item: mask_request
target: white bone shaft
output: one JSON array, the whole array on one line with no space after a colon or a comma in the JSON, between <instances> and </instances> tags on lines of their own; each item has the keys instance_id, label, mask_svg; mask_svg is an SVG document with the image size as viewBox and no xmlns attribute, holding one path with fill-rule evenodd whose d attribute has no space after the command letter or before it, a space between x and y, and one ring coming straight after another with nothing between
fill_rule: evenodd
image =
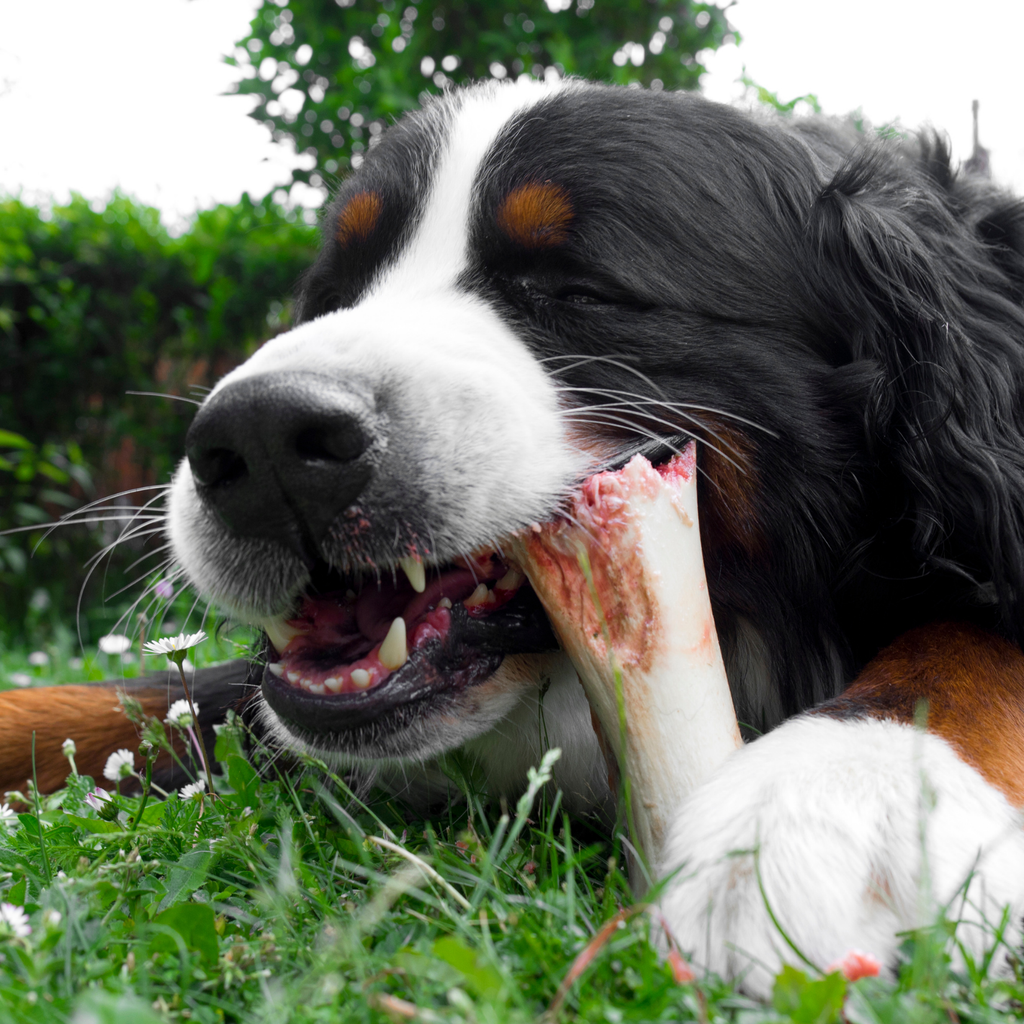
<instances>
[{"instance_id":1,"label":"white bone shaft","mask_svg":"<svg viewBox=\"0 0 1024 1024\"><path fill-rule=\"evenodd\" d=\"M658 863L674 810L734 750L742 744L719 647L705 579L697 515L695 459L692 446L673 462L677 470L660 473L639 455L617 474L601 474L587 482L572 511L572 521L546 525L518 535L512 553L529 577L581 679L603 733L630 780L634 838L650 863ZM614 665L620 667L626 723L625 751L621 743ZM593 589L580 566L579 551L584 550L591 568Z\"/></svg>"}]
</instances>

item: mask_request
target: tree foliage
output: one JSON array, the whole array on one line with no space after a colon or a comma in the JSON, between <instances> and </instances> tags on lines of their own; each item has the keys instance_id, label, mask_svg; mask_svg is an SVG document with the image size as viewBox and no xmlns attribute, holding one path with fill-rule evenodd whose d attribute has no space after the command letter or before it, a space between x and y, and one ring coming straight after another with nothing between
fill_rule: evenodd
<instances>
[{"instance_id":1,"label":"tree foliage","mask_svg":"<svg viewBox=\"0 0 1024 1024\"><path fill-rule=\"evenodd\" d=\"M207 384L215 363L240 360L270 333L296 281L315 249L315 231L303 223L289 222L281 212L254 204L246 197L236 206L219 206L198 214L190 229L179 238L169 237L156 212L117 194L99 210L78 196L69 205L44 212L13 199L0 202L0 424L36 442L77 440L91 463L107 445L129 432L141 444L165 450L156 436L167 410L125 395L126 390L182 390L186 385ZM151 468L164 473L171 466L165 461Z\"/></svg>"},{"instance_id":2,"label":"tree foliage","mask_svg":"<svg viewBox=\"0 0 1024 1024\"><path fill-rule=\"evenodd\" d=\"M66 205L43 211L15 199L0 200L0 529L29 525L58 516L86 496L91 468L100 495L135 485L166 482L181 453L191 410L187 403L125 394L130 391L189 394L190 388L208 385L289 322L290 292L315 251L316 230L283 210L252 203L247 195L235 206L219 206L198 214L187 232L173 239L161 225L157 211L118 195L96 208L79 196ZM85 538L73 553L63 533L46 541L34 559L26 558L44 536L36 531L4 540L0 555L0 633L4 618L18 629L17 614L42 587L51 592L55 611L74 609L76 571L97 548L95 537Z\"/></svg>"},{"instance_id":3,"label":"tree foliage","mask_svg":"<svg viewBox=\"0 0 1024 1024\"><path fill-rule=\"evenodd\" d=\"M426 95L469 80L525 75L541 78L565 74L657 89L695 88L704 69L699 55L722 44L732 31L721 7L691 0L278 0L264 0L247 36L228 60L245 71L237 91L256 97L252 116L267 125L278 140L292 139L297 149L312 158L312 166L295 172L295 179L320 187L327 176L360 162L362 153L374 144L387 121L420 104Z\"/></svg>"}]
</instances>

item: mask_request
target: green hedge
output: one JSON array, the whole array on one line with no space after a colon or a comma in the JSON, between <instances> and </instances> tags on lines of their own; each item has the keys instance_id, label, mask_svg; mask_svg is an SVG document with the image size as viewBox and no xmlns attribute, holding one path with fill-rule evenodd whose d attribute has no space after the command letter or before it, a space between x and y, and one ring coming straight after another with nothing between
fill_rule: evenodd
<instances>
[{"instance_id":1,"label":"green hedge","mask_svg":"<svg viewBox=\"0 0 1024 1024\"><path fill-rule=\"evenodd\" d=\"M106 205L95 205L76 195L68 205L42 209L15 198L0 200L0 429L21 440L0 433L0 530L59 516L94 492L104 496L126 486L166 483L180 455L193 407L184 402L126 395L126 391L153 391L187 396L212 383L290 321L290 294L316 248L316 229L291 213L243 198L237 205L216 207L198 214L183 234L173 238L160 222L159 212L116 194ZM74 611L85 560L110 533L98 538L93 530L65 530L44 541L41 530L8 538L0 545L0 635L12 639L34 633ZM136 544L115 561L125 565L143 552ZM108 593L124 583L116 574L106 576ZM48 616L25 618L29 607L49 609ZM86 596L90 607L103 599L100 587Z\"/></svg>"}]
</instances>

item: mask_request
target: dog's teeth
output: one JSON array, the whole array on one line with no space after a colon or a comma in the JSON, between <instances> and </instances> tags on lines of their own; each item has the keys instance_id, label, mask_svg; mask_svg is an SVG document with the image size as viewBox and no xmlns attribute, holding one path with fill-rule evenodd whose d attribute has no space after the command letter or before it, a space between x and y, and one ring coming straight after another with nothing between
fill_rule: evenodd
<instances>
[{"instance_id":1,"label":"dog's teeth","mask_svg":"<svg viewBox=\"0 0 1024 1024\"><path fill-rule=\"evenodd\" d=\"M414 590L418 593L423 593L426 585L425 568L422 561L417 557L407 557L398 560L400 566L404 572Z\"/></svg>"},{"instance_id":2,"label":"dog's teeth","mask_svg":"<svg viewBox=\"0 0 1024 1024\"><path fill-rule=\"evenodd\" d=\"M325 692L325 685L321 683L313 683L311 682L307 688L312 693L319 695L323 695Z\"/></svg>"},{"instance_id":3,"label":"dog's teeth","mask_svg":"<svg viewBox=\"0 0 1024 1024\"><path fill-rule=\"evenodd\" d=\"M488 588L486 584L480 583L468 598L466 598L463 603L466 608L473 608L487 603L488 597Z\"/></svg>"},{"instance_id":4,"label":"dog's teeth","mask_svg":"<svg viewBox=\"0 0 1024 1024\"><path fill-rule=\"evenodd\" d=\"M437 608L452 609L452 603L450 599L446 597L442 597L438 603Z\"/></svg>"},{"instance_id":5,"label":"dog's teeth","mask_svg":"<svg viewBox=\"0 0 1024 1024\"><path fill-rule=\"evenodd\" d=\"M387 635L381 645L378 656L382 664L387 668L393 670L400 668L407 661L408 653L406 643L406 628L404 620L399 616L393 622Z\"/></svg>"},{"instance_id":6,"label":"dog's teeth","mask_svg":"<svg viewBox=\"0 0 1024 1024\"><path fill-rule=\"evenodd\" d=\"M522 584L525 579L525 575L514 569L509 569L507 573L496 583L495 588L508 592L514 591Z\"/></svg>"},{"instance_id":7,"label":"dog's teeth","mask_svg":"<svg viewBox=\"0 0 1024 1024\"><path fill-rule=\"evenodd\" d=\"M299 673L293 671L287 673L287 677L288 681L294 684L299 682L300 678Z\"/></svg>"},{"instance_id":8,"label":"dog's teeth","mask_svg":"<svg viewBox=\"0 0 1024 1024\"><path fill-rule=\"evenodd\" d=\"M283 678L284 672L283 665L277 662L267 663L267 669L275 676L279 678Z\"/></svg>"},{"instance_id":9,"label":"dog's teeth","mask_svg":"<svg viewBox=\"0 0 1024 1024\"><path fill-rule=\"evenodd\" d=\"M279 653L283 653L288 644L297 636L306 634L307 630L295 627L287 623L283 617L279 616L262 620L258 624L263 628L274 647Z\"/></svg>"},{"instance_id":10,"label":"dog's teeth","mask_svg":"<svg viewBox=\"0 0 1024 1024\"><path fill-rule=\"evenodd\" d=\"M362 669L356 669L351 672L351 681L358 689L364 689L369 686L371 679L370 673L366 670Z\"/></svg>"},{"instance_id":11,"label":"dog's teeth","mask_svg":"<svg viewBox=\"0 0 1024 1024\"><path fill-rule=\"evenodd\" d=\"M324 686L333 693L338 693L342 686L343 681L341 679L334 677L327 677L324 681Z\"/></svg>"}]
</instances>

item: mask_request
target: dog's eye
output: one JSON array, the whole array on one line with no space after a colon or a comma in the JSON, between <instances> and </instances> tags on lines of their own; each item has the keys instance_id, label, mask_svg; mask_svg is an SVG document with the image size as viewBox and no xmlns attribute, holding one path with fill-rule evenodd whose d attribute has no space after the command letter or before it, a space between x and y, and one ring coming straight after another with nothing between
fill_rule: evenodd
<instances>
[{"instance_id":1,"label":"dog's eye","mask_svg":"<svg viewBox=\"0 0 1024 1024\"><path fill-rule=\"evenodd\" d=\"M541 280L530 281L527 285L528 289L550 300L575 305L611 305L621 301L621 298L615 295L612 289L603 288L598 284L576 280Z\"/></svg>"},{"instance_id":2,"label":"dog's eye","mask_svg":"<svg viewBox=\"0 0 1024 1024\"><path fill-rule=\"evenodd\" d=\"M573 274L543 272L515 276L509 280L510 292L517 293L527 300L543 304L554 302L578 306L609 306L629 304L630 299L614 286L608 286L603 282L583 278Z\"/></svg>"},{"instance_id":3,"label":"dog's eye","mask_svg":"<svg viewBox=\"0 0 1024 1024\"><path fill-rule=\"evenodd\" d=\"M613 300L592 290L578 287L570 287L556 291L550 296L558 301L581 305L609 304Z\"/></svg>"}]
</instances>

